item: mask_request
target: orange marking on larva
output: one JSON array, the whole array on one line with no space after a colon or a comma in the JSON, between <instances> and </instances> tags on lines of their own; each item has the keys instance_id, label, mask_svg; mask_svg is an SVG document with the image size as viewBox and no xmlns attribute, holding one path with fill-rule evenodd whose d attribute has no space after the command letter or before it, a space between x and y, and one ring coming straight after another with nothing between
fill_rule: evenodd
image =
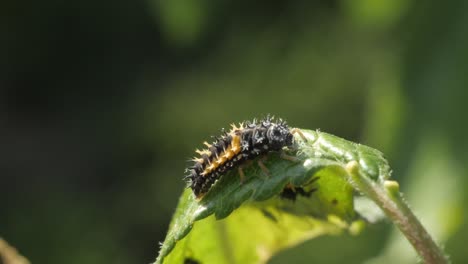
<instances>
[{"instance_id":1,"label":"orange marking on larva","mask_svg":"<svg viewBox=\"0 0 468 264\"><path fill-rule=\"evenodd\" d=\"M228 160L232 158L235 154L231 151L226 151L224 155L222 156Z\"/></svg>"},{"instance_id":2,"label":"orange marking on larva","mask_svg":"<svg viewBox=\"0 0 468 264\"><path fill-rule=\"evenodd\" d=\"M218 166L224 164L227 160L224 156L224 155L220 157L215 161L215 162Z\"/></svg>"},{"instance_id":3,"label":"orange marking on larva","mask_svg":"<svg viewBox=\"0 0 468 264\"><path fill-rule=\"evenodd\" d=\"M240 146L236 145L234 145L235 146L232 146L231 150L234 154L238 154L236 153L240 152L240 148L241 150Z\"/></svg>"},{"instance_id":4,"label":"orange marking on larva","mask_svg":"<svg viewBox=\"0 0 468 264\"><path fill-rule=\"evenodd\" d=\"M231 146L230 147L230 151L232 151L234 155L239 153L241 150L241 146L240 142L241 140L240 136L236 135L235 134L232 138Z\"/></svg>"},{"instance_id":5,"label":"orange marking on larva","mask_svg":"<svg viewBox=\"0 0 468 264\"><path fill-rule=\"evenodd\" d=\"M217 166L213 163L212 163L207 167L206 171L207 169L208 173L215 169Z\"/></svg>"},{"instance_id":6,"label":"orange marking on larva","mask_svg":"<svg viewBox=\"0 0 468 264\"><path fill-rule=\"evenodd\" d=\"M202 176L206 176L207 175L212 171L216 169L220 164L217 164L216 160L214 161L209 161L207 166L206 166L204 170L201 174Z\"/></svg>"},{"instance_id":7,"label":"orange marking on larva","mask_svg":"<svg viewBox=\"0 0 468 264\"><path fill-rule=\"evenodd\" d=\"M232 158L241 151L240 143L241 139L240 136L236 135L231 135L232 137L231 143L226 150L221 153L215 153L215 157L216 159L214 161L210 162L209 166L206 166L202 174L200 175L205 176L211 173L211 172L219 167Z\"/></svg>"}]
</instances>

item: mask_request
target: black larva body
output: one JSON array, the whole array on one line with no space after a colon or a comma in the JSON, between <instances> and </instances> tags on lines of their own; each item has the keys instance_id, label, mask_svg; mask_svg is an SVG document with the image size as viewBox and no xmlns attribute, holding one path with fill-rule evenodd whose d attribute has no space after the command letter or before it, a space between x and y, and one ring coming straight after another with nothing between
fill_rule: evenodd
<instances>
[{"instance_id":1,"label":"black larva body","mask_svg":"<svg viewBox=\"0 0 468 264\"><path fill-rule=\"evenodd\" d=\"M259 121L241 123L239 127L233 126L230 132L225 133L211 144L205 143L208 148L202 151L196 150L201 156L193 159L194 164L186 170L190 186L197 198L199 198L209 191L214 182L226 173L242 164L245 161L254 159L271 151L279 151L284 147L290 147L293 143L293 136L285 121L281 120L273 120L268 117Z\"/></svg>"}]
</instances>

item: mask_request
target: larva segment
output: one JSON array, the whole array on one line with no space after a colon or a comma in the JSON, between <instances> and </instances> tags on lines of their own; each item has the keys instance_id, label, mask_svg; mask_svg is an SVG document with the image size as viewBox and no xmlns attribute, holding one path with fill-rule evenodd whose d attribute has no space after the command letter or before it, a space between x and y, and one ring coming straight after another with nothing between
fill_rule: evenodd
<instances>
[{"instance_id":1,"label":"larva segment","mask_svg":"<svg viewBox=\"0 0 468 264\"><path fill-rule=\"evenodd\" d=\"M225 148L223 152L219 153L215 150L211 152L211 156L213 157L210 164L205 169L202 173L202 176L206 176L210 174L210 173L226 163L226 161L230 160L233 157L240 152L240 137L237 135L233 135L230 144L227 148ZM213 144L216 145L216 143ZM212 146L214 145L209 145Z\"/></svg>"}]
</instances>

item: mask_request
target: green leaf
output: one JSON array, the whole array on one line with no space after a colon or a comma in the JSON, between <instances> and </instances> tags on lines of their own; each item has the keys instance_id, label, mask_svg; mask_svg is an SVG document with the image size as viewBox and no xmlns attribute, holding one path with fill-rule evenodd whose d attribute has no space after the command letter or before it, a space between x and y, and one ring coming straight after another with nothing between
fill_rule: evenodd
<instances>
[{"instance_id":1,"label":"green leaf","mask_svg":"<svg viewBox=\"0 0 468 264\"><path fill-rule=\"evenodd\" d=\"M264 163L269 170L268 176L256 165L252 164L244 169L246 179L242 184L235 170L220 178L207 195L200 200L196 200L191 191L187 188L182 195L156 263L182 263L189 259L204 263L264 263L278 251L315 237L326 234L339 234L345 230L356 233L359 219L354 209L354 191L347 179L346 164L355 160L360 166L360 170L371 180L382 181L390 175L388 164L379 151L318 131L301 130L307 142L300 135L296 135L297 149L289 151L288 155L293 155L297 161L292 161L281 158L279 153L272 153ZM278 196L288 184L303 189L305 194L312 192L310 196L297 194L296 200L285 199Z\"/></svg>"}]
</instances>

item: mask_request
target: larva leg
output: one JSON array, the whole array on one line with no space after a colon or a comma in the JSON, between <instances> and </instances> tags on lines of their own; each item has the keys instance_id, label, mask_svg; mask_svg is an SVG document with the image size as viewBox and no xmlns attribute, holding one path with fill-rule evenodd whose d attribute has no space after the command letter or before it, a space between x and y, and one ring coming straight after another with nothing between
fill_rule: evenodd
<instances>
[{"instance_id":1,"label":"larva leg","mask_svg":"<svg viewBox=\"0 0 468 264\"><path fill-rule=\"evenodd\" d=\"M268 169L264 164L263 161L265 161L267 157L266 156L262 157L262 158L258 160L258 164L261 169L266 176L269 177L270 175L270 173Z\"/></svg>"},{"instance_id":2,"label":"larva leg","mask_svg":"<svg viewBox=\"0 0 468 264\"><path fill-rule=\"evenodd\" d=\"M280 158L290 161L295 162L300 162L301 160L299 158L285 154L285 152L281 152L280 154Z\"/></svg>"},{"instance_id":3,"label":"larva leg","mask_svg":"<svg viewBox=\"0 0 468 264\"><path fill-rule=\"evenodd\" d=\"M239 166L238 171L240 178L240 182L242 185L245 180L245 176L242 166Z\"/></svg>"},{"instance_id":4,"label":"larva leg","mask_svg":"<svg viewBox=\"0 0 468 264\"><path fill-rule=\"evenodd\" d=\"M299 134L299 135L303 140L307 142L308 140L305 136L300 129L296 128L294 128L290 130L291 134Z\"/></svg>"}]
</instances>

